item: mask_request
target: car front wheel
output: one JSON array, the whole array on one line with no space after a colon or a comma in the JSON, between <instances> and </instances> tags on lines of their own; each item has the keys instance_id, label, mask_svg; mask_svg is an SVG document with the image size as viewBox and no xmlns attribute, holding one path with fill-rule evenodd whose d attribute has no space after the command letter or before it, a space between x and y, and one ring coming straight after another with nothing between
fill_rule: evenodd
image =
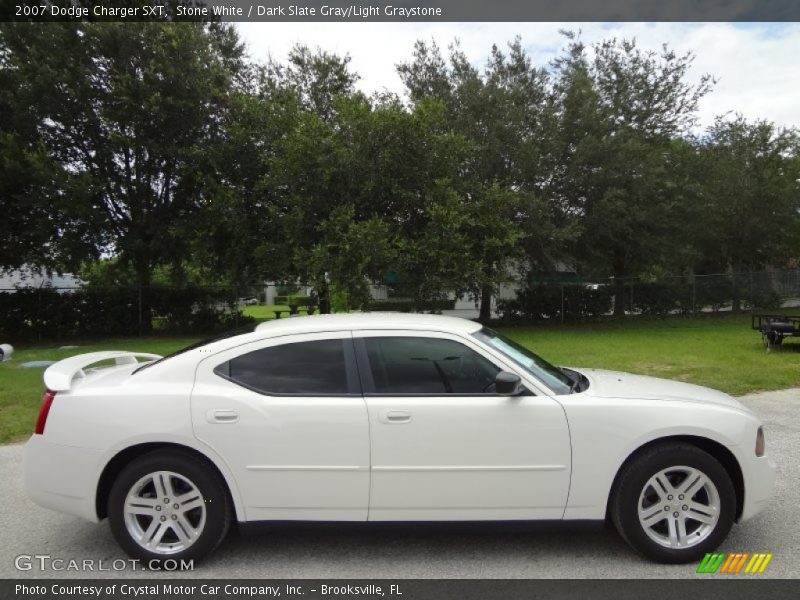
<instances>
[{"instance_id":1,"label":"car front wheel","mask_svg":"<svg viewBox=\"0 0 800 600\"><path fill-rule=\"evenodd\" d=\"M682 563L700 560L706 553L714 550L724 540L733 524L736 508L736 495L730 476L716 458L692 445L680 443L670 443L651 447L627 463L620 474L611 506L611 517L621 536L636 550L652 559L667 563Z\"/></svg>"},{"instance_id":2,"label":"car front wheel","mask_svg":"<svg viewBox=\"0 0 800 600\"><path fill-rule=\"evenodd\" d=\"M119 475L113 485L109 496L108 513L111 529L120 546L130 555L141 560L198 559L212 551L225 537L231 521L231 510L224 482L215 470L202 460L190 454L177 451L155 451L132 461Z\"/></svg>"}]
</instances>

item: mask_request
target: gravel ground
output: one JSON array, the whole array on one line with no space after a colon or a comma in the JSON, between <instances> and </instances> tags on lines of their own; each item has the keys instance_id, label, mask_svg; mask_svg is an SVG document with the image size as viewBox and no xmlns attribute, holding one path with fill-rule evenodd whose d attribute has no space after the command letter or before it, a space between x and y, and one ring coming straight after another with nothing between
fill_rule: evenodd
<instances>
[{"instance_id":1,"label":"gravel ground","mask_svg":"<svg viewBox=\"0 0 800 600\"><path fill-rule=\"evenodd\" d=\"M490 526L435 529L416 526L403 528L303 527L280 529L253 536L231 535L208 561L198 565L194 572L170 573L168 577L231 578L677 578L694 577L693 565L669 566L650 563L634 554L611 529L599 532L510 530L498 531ZM14 563L17 555L49 555L57 558L102 560L106 566L125 557L112 538L107 523L96 525L37 507L24 494L21 469L22 445L0 446L0 495L4 500L1 513L0 577L25 578L53 577L158 576L151 571L97 572L17 570ZM771 552L775 555L763 577L794 578L800 577L800 404L800 388L745 396L740 400L759 414L765 423L768 451L779 466L776 496L770 509L746 523L735 526L720 551Z\"/></svg>"}]
</instances>

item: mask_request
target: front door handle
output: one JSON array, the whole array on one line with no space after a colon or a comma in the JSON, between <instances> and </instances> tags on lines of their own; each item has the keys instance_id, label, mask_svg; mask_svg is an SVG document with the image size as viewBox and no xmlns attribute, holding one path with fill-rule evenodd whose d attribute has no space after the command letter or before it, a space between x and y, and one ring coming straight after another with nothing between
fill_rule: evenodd
<instances>
[{"instance_id":1,"label":"front door handle","mask_svg":"<svg viewBox=\"0 0 800 600\"><path fill-rule=\"evenodd\" d=\"M411 421L411 414L409 411L401 410L388 410L382 412L379 417L380 422L390 424L406 423Z\"/></svg>"},{"instance_id":2,"label":"front door handle","mask_svg":"<svg viewBox=\"0 0 800 600\"><path fill-rule=\"evenodd\" d=\"M209 423L225 423L227 424L239 422L239 416L238 411L230 409L211 409L206 414L206 418Z\"/></svg>"}]
</instances>

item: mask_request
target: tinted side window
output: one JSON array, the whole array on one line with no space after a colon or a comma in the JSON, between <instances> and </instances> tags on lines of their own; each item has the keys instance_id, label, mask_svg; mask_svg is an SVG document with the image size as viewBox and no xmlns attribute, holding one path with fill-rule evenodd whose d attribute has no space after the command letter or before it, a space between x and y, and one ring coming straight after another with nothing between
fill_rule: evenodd
<instances>
[{"instance_id":1,"label":"tinted side window","mask_svg":"<svg viewBox=\"0 0 800 600\"><path fill-rule=\"evenodd\" d=\"M495 376L500 369L477 353L460 343L444 339L413 337L372 337L364 339L376 393L417 394L452 394L488 393L492 392Z\"/></svg>"},{"instance_id":2,"label":"tinted side window","mask_svg":"<svg viewBox=\"0 0 800 600\"><path fill-rule=\"evenodd\" d=\"M273 394L346 395L348 391L343 339L335 339L285 344L262 349L238 356L215 368L216 373L246 387L262 393Z\"/></svg>"}]
</instances>

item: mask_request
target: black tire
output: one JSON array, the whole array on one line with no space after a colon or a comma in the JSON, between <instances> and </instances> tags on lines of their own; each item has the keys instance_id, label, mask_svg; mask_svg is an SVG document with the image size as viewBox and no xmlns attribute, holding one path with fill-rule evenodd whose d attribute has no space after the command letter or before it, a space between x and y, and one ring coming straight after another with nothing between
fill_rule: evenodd
<instances>
[{"instance_id":1,"label":"black tire","mask_svg":"<svg viewBox=\"0 0 800 600\"><path fill-rule=\"evenodd\" d=\"M108 502L108 517L113 535L124 551L132 557L145 561L174 559L180 566L181 560L199 560L214 550L222 541L229 530L233 515L226 484L214 467L200 457L180 450L157 450L142 456L130 462L117 477L112 486ZM189 481L202 496L201 504L205 507L205 517L200 532L188 546L177 551L151 551L142 546L129 531L124 509L127 496L134 486L148 475L160 471L169 471ZM176 486L182 483L182 479L174 478L173 482ZM150 518L145 516L142 527L144 529ZM167 531L165 535L167 540L175 532ZM163 520L167 514L158 517ZM192 515L196 515L200 512L196 510Z\"/></svg>"},{"instance_id":2,"label":"black tire","mask_svg":"<svg viewBox=\"0 0 800 600\"><path fill-rule=\"evenodd\" d=\"M676 564L700 561L706 553L714 551L727 536L734 522L736 509L736 493L728 472L713 456L690 444L674 442L655 445L636 455L624 465L619 474L612 492L610 516L621 537L634 549L650 559L664 563ZM695 543L691 541L691 534L686 537L694 544L683 548L666 547L651 539L639 519L639 508L640 496L651 478L662 470L680 466L690 467L703 473L715 487L719 498L719 508L717 521L708 533L696 534L704 539ZM699 527L699 523L690 520L686 528ZM663 521L657 526L667 528L668 524ZM680 479L680 471L675 475Z\"/></svg>"}]
</instances>

